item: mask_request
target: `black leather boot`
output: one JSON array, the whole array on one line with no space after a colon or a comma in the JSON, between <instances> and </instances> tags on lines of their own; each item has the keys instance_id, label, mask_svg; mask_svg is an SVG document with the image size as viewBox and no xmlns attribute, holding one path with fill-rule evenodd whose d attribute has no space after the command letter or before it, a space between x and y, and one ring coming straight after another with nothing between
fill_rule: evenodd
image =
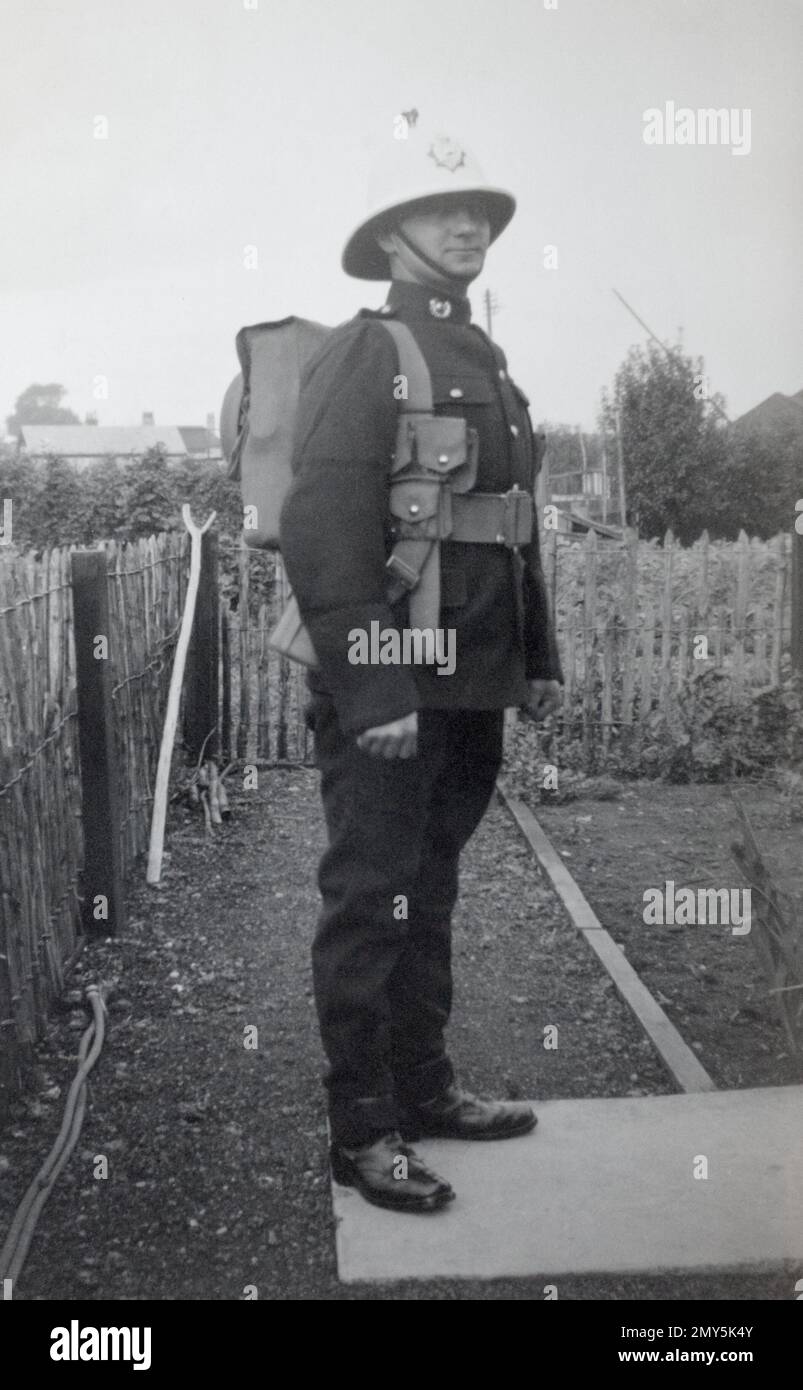
<instances>
[{"instance_id":1,"label":"black leather boot","mask_svg":"<svg viewBox=\"0 0 803 1390\"><path fill-rule=\"evenodd\" d=\"M537 1118L529 1106L520 1102L483 1100L452 1085L436 1098L424 1102L406 1103L400 1123L401 1134L405 1140L416 1141L424 1137L444 1137L480 1141L490 1141L514 1137L531 1132L537 1124Z\"/></svg>"},{"instance_id":2,"label":"black leather boot","mask_svg":"<svg viewBox=\"0 0 803 1390\"><path fill-rule=\"evenodd\" d=\"M333 1178L336 1182L356 1188L366 1200L376 1205L398 1211L418 1213L436 1211L454 1199L455 1193L448 1183L426 1167L422 1161L402 1140L398 1132L392 1132L381 1136L371 1143L355 1149L333 1144L330 1150L330 1159Z\"/></svg>"}]
</instances>

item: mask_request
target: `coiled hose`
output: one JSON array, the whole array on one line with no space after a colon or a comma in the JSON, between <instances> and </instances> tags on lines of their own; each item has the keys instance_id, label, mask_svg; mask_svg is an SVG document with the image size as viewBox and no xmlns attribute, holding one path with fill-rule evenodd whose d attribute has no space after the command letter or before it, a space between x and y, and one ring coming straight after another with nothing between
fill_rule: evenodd
<instances>
[{"instance_id":1,"label":"coiled hose","mask_svg":"<svg viewBox=\"0 0 803 1390\"><path fill-rule=\"evenodd\" d=\"M104 1042L106 1009L104 993L98 985L91 985L85 990L93 1012L93 1019L81 1039L78 1055L79 1065L68 1094L61 1128L52 1148L29 1186L14 1216L0 1255L0 1279L18 1280L30 1246L38 1219L55 1183L76 1145L81 1131L86 1105L86 1080L100 1053Z\"/></svg>"}]
</instances>

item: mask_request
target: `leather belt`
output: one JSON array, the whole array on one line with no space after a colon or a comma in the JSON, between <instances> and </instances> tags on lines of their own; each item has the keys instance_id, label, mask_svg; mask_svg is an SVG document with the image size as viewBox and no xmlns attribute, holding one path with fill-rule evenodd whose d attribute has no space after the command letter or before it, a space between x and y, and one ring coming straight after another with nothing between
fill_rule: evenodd
<instances>
[{"instance_id":1,"label":"leather belt","mask_svg":"<svg viewBox=\"0 0 803 1390\"><path fill-rule=\"evenodd\" d=\"M533 502L530 493L515 487L504 494L474 492L462 495L452 494L452 528L445 539L458 542L498 544L513 548L528 544L532 538L533 520Z\"/></svg>"},{"instance_id":2,"label":"leather belt","mask_svg":"<svg viewBox=\"0 0 803 1390\"><path fill-rule=\"evenodd\" d=\"M529 543L532 537L534 511L533 500L528 492L515 486L506 493L449 493L450 510L443 540L504 546L514 552L513 560L517 563L516 584L517 626L522 631L522 559L518 548ZM440 616L440 574L439 539L435 537L420 539L402 538L397 540L386 567L390 577L386 597L393 604L407 591L410 595L410 621L413 626L422 628L437 627ZM437 527L439 518L433 518Z\"/></svg>"}]
</instances>

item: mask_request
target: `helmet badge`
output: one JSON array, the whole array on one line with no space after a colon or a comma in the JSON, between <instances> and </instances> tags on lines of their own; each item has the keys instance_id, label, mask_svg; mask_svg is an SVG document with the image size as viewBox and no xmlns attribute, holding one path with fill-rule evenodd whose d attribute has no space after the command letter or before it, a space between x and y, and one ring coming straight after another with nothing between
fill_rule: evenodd
<instances>
[{"instance_id":1,"label":"helmet badge","mask_svg":"<svg viewBox=\"0 0 803 1390\"><path fill-rule=\"evenodd\" d=\"M439 136L433 142L428 151L429 157L433 159L436 165L454 172L465 163L465 152L457 143L447 136Z\"/></svg>"}]
</instances>

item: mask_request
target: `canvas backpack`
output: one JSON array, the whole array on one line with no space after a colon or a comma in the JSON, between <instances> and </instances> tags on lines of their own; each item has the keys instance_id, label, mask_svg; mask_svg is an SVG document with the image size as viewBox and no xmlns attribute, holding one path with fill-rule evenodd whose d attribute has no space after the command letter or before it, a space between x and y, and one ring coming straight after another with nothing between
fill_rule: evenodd
<instances>
[{"instance_id":1,"label":"canvas backpack","mask_svg":"<svg viewBox=\"0 0 803 1390\"><path fill-rule=\"evenodd\" d=\"M440 609L440 540L447 538L507 544L515 549L529 541L532 528L532 498L515 486L506 494L469 494L477 481L478 439L463 417L435 416L430 371L409 327L394 319L377 319L394 340L406 391L397 403L398 421L395 449L391 462L390 509L396 541L387 563L389 604L410 593L410 621L416 628L437 628ZM279 549L279 515L291 481L295 423L303 368L334 329L293 316L279 321L242 328L235 341L242 372L228 387L221 412L221 439L229 476L240 480L244 513L243 537L250 548ZM292 597L268 642L281 653L312 667L318 662L295 601Z\"/></svg>"}]
</instances>

